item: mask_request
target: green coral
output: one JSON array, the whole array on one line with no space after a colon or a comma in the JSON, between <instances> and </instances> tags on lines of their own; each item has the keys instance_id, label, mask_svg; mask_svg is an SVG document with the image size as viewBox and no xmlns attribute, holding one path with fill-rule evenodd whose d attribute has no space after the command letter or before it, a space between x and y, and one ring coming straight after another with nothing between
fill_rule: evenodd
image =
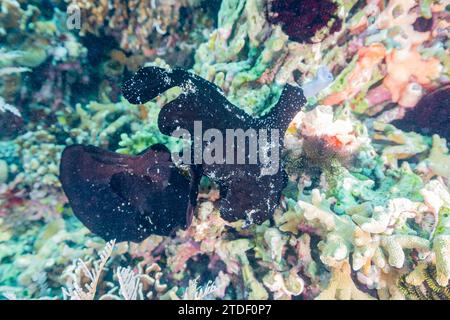
<instances>
[{"instance_id":1,"label":"green coral","mask_svg":"<svg viewBox=\"0 0 450 320\"><path fill-rule=\"evenodd\" d=\"M180 152L185 142L180 139L164 135L160 131L157 124L157 120L160 109L157 104L153 102L149 102L144 106L148 115L147 118L143 121L138 130L130 134L124 133L120 134L120 140L119 144L120 148L115 151L126 154L138 154L155 144L163 144L172 152Z\"/></svg>"},{"instance_id":2,"label":"green coral","mask_svg":"<svg viewBox=\"0 0 450 320\"><path fill-rule=\"evenodd\" d=\"M351 172L336 163L330 169L326 171L326 177L330 187L327 194L336 198L337 202L334 209L338 213L343 214L347 209L364 202L370 201L373 206L384 205L389 199L396 198L407 198L413 201L424 201L420 191L423 186L423 182L421 178L410 169L407 164L398 169L393 169L386 171L385 176L378 181L374 181L369 177L357 172ZM378 184L377 188L374 187Z\"/></svg>"},{"instance_id":3,"label":"green coral","mask_svg":"<svg viewBox=\"0 0 450 320\"><path fill-rule=\"evenodd\" d=\"M195 61L193 71L203 77L213 82L222 88L230 101L241 107L248 113L259 117L269 111L279 98L285 81L275 82L266 84L261 79L266 74L272 79L275 75L268 75L274 72L284 72L279 70L280 66L276 66L287 55L288 49L287 45L288 37L280 29L269 26L263 14L265 2L260 0L224 0L219 11L218 24L218 29L210 36L209 41L201 45L196 52Z\"/></svg>"}]
</instances>

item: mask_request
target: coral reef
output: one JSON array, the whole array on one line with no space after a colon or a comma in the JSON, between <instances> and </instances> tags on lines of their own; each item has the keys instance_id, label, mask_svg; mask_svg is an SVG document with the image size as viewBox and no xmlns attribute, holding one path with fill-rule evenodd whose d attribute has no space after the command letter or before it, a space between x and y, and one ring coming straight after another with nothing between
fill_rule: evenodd
<instances>
[{"instance_id":1,"label":"coral reef","mask_svg":"<svg viewBox=\"0 0 450 320\"><path fill-rule=\"evenodd\" d=\"M213 19L204 14L201 7L202 1L188 0L175 1L147 0L135 0L126 2L103 0L97 1L71 0L70 4L81 11L81 24L80 34L84 36L90 34L112 36L118 42L120 47L127 52L143 54L145 56L150 57L155 55L162 56L175 65L188 65L197 42L203 41L202 27L206 28L211 25Z\"/></svg>"},{"instance_id":2,"label":"coral reef","mask_svg":"<svg viewBox=\"0 0 450 320\"><path fill-rule=\"evenodd\" d=\"M305 83L315 78L320 69L316 62L322 59L330 71L340 63L339 59L332 61L337 52L332 50L324 57L325 48L329 48L335 45L340 34L338 32L316 44L304 44L289 40L289 34L284 33L281 26L272 23L266 18L267 8L271 3L278 11L277 2L282 8L284 1L249 0L243 1L223 0L218 18L218 28L211 35L207 43L201 45L196 52L196 62L193 68L194 72L219 86L225 93L232 103L242 107L248 113L255 116L263 115L275 105L280 95L284 84L298 82ZM351 1L343 6L333 4L339 12L339 18L345 19L349 18L350 10L356 1ZM298 2L287 2L314 14L312 10L315 5L320 5L323 1L311 2L302 1ZM317 86L323 86L323 82L319 82ZM295 77L299 72L300 78ZM296 18L289 16L291 20Z\"/></svg>"},{"instance_id":3,"label":"coral reef","mask_svg":"<svg viewBox=\"0 0 450 320\"><path fill-rule=\"evenodd\" d=\"M86 299L119 300L174 299L413 299L449 299L450 265L450 162L448 129L449 41L449 1L437 0L341 0L319 1L237 0L126 1L98 0L33 1L1 0L0 13L0 299ZM248 209L270 201L270 212L262 212L257 223L249 223L244 212L233 213L234 220L220 211L226 198L217 179L202 177L189 223L168 235L144 234L137 243L121 241L106 242L89 231L77 217L77 207L70 204L59 182L62 150L73 144L95 145L122 159L134 159L154 145L163 144L170 152L179 152L186 142L164 135L171 125L158 118L174 119L172 107L182 100L184 108L207 117L210 127L219 120L225 125L233 122L223 106L233 105L236 113L255 125L275 111L284 92L295 85L301 87L306 100L291 106L291 112L279 115L287 135L280 135L283 174L288 178L275 188L265 188L270 184L246 185ZM189 87L176 81L173 88L132 104L121 93L121 84L142 67L162 68L165 74L184 68L193 80L202 78L214 84L201 93L215 100L220 91L221 102L190 105ZM73 13L80 13L80 29L66 24ZM239 211L242 201L227 201ZM128 187L129 197L137 191ZM88 217L104 213L89 212Z\"/></svg>"}]
</instances>

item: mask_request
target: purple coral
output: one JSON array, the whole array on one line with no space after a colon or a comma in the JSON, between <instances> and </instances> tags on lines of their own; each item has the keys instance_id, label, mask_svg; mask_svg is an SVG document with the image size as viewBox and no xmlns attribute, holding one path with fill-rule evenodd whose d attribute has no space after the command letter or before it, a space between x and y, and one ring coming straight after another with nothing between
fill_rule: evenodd
<instances>
[{"instance_id":1,"label":"purple coral","mask_svg":"<svg viewBox=\"0 0 450 320\"><path fill-rule=\"evenodd\" d=\"M400 120L395 120L392 124L398 128L405 131L413 131L428 135L437 134L449 141L450 141L450 107L450 85L446 85L429 93L422 98L415 107L406 112L406 115Z\"/></svg>"},{"instance_id":2,"label":"purple coral","mask_svg":"<svg viewBox=\"0 0 450 320\"><path fill-rule=\"evenodd\" d=\"M315 34L320 30L328 26L329 22L334 19L330 28L329 32L333 33L341 29L342 21L337 17L338 5L332 1L328 0L271 0L268 5L267 14L267 18L270 23L281 25L283 31L288 35L291 40L302 43L310 43Z\"/></svg>"}]
</instances>

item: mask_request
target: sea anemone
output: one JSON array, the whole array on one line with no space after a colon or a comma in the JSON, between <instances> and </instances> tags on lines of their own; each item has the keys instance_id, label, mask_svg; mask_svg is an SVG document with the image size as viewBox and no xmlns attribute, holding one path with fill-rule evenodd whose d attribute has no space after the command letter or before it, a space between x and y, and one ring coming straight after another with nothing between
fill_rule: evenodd
<instances>
[{"instance_id":1,"label":"sea anemone","mask_svg":"<svg viewBox=\"0 0 450 320\"><path fill-rule=\"evenodd\" d=\"M317 32L329 26L329 34L333 33L340 29L342 22L337 15L338 5L332 1L328 0L270 0L267 9L267 18L270 23L281 25L283 31L289 36L290 40L302 43L308 43L315 42L313 39Z\"/></svg>"}]
</instances>

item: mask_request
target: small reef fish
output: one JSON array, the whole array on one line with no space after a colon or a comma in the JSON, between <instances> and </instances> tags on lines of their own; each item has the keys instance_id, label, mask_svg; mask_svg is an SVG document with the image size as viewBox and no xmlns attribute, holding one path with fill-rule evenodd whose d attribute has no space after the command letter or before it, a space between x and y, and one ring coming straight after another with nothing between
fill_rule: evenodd
<instances>
[{"instance_id":1,"label":"small reef fish","mask_svg":"<svg viewBox=\"0 0 450 320\"><path fill-rule=\"evenodd\" d=\"M312 80L302 85L304 95L308 99L317 95L321 91L327 87L332 83L334 79L333 75L330 71L327 66L320 66L317 71L316 77Z\"/></svg>"}]
</instances>

